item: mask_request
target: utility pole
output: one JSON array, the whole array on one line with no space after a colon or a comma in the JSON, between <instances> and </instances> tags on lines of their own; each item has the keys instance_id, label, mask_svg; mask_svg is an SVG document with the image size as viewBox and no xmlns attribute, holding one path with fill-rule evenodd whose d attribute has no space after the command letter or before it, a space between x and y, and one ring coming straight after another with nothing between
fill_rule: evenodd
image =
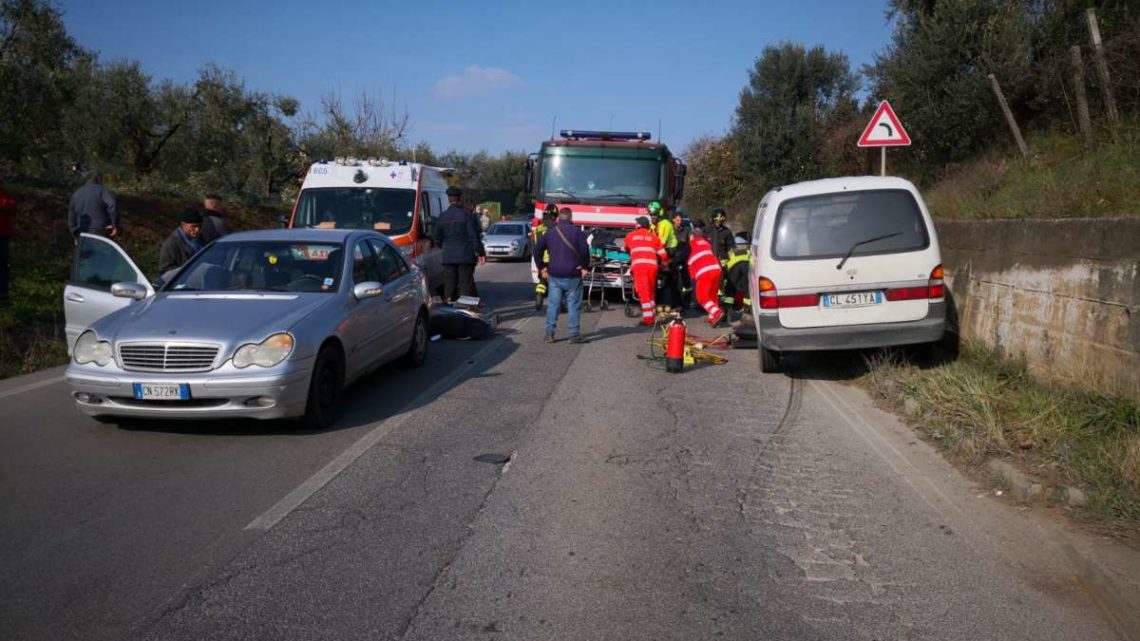
<instances>
[{"instance_id":1,"label":"utility pole","mask_svg":"<svg viewBox=\"0 0 1140 641\"><path fill-rule=\"evenodd\" d=\"M1073 45L1070 50L1074 77L1074 83L1077 105L1079 128L1081 133L1083 145L1086 150L1092 148L1093 136L1089 108L1085 84L1083 62L1079 45Z\"/></svg>"},{"instance_id":2,"label":"utility pole","mask_svg":"<svg viewBox=\"0 0 1140 641\"><path fill-rule=\"evenodd\" d=\"M1085 11L1093 49L1094 58L1103 94L1106 110L1110 124L1114 132L1119 128L1120 120L1113 94L1111 81L1107 64L1105 57L1095 9L1091 7Z\"/></svg>"},{"instance_id":3,"label":"utility pole","mask_svg":"<svg viewBox=\"0 0 1140 641\"><path fill-rule=\"evenodd\" d=\"M991 73L988 78L1012 133L1024 158L1028 160L1029 156L1028 149L1020 130L997 81L996 77Z\"/></svg>"}]
</instances>

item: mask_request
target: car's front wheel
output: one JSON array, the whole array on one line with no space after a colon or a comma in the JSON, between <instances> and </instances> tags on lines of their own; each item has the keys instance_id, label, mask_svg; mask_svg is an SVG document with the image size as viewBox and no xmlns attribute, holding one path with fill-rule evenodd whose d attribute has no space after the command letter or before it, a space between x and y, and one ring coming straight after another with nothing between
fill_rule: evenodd
<instances>
[{"instance_id":1,"label":"car's front wheel","mask_svg":"<svg viewBox=\"0 0 1140 641\"><path fill-rule=\"evenodd\" d=\"M344 374L343 358L338 350L333 346L325 346L320 351L313 369L305 412L301 422L307 429L318 430L326 428L334 423L339 408Z\"/></svg>"},{"instance_id":2,"label":"car's front wheel","mask_svg":"<svg viewBox=\"0 0 1140 641\"><path fill-rule=\"evenodd\" d=\"M428 325L425 314L421 313L417 317L415 326L413 330L413 337L407 353L404 356L401 364L406 367L413 368L422 366L426 360L428 345Z\"/></svg>"}]
</instances>

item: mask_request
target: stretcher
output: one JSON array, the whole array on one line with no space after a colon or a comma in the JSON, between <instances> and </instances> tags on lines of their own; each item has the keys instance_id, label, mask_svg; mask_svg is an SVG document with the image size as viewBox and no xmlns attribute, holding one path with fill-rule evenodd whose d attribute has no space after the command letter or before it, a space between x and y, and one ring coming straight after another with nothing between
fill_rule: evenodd
<instances>
[{"instance_id":1,"label":"stretcher","mask_svg":"<svg viewBox=\"0 0 1140 641\"><path fill-rule=\"evenodd\" d=\"M583 303L585 311L590 311L593 306L595 287L599 289L598 304L601 310L607 310L609 305L606 295L606 288L620 290L621 298L627 317L637 315L632 305L634 300L632 282L632 278L629 274L631 260L628 252L618 244L617 236L596 231L591 240L589 273L586 278L585 285L587 289Z\"/></svg>"}]
</instances>

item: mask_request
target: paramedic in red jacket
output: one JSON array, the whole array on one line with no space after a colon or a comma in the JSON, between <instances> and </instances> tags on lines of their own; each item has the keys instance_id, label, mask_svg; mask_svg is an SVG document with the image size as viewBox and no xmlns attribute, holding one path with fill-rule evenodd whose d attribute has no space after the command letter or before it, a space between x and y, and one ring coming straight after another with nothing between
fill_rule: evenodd
<instances>
[{"instance_id":1,"label":"paramedic in red jacket","mask_svg":"<svg viewBox=\"0 0 1140 641\"><path fill-rule=\"evenodd\" d=\"M657 285L658 261L667 261L667 255L657 234L649 230L650 222L647 217L641 216L636 219L637 228L625 236L624 249L629 253L631 262L630 270L633 278L634 289L641 303L642 319L640 324L651 327L654 323L656 306L655 295Z\"/></svg>"},{"instance_id":2,"label":"paramedic in red jacket","mask_svg":"<svg viewBox=\"0 0 1140 641\"><path fill-rule=\"evenodd\" d=\"M688 268L694 287L694 293L697 301L707 312L707 321L715 327L724 317L724 311L718 306L718 294L722 277L722 269L711 244L704 234L704 224L698 223L692 231L688 263Z\"/></svg>"}]
</instances>

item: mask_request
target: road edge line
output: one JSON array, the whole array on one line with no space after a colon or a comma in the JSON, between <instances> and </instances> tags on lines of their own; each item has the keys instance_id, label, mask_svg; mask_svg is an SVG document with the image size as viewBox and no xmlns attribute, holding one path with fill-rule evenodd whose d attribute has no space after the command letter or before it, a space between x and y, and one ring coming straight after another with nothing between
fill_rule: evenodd
<instances>
[{"instance_id":1,"label":"road edge line","mask_svg":"<svg viewBox=\"0 0 1140 641\"><path fill-rule=\"evenodd\" d=\"M268 531L345 470L369 449L402 424L414 413L406 409L424 405L442 393L477 365L506 339L506 334L500 336L469 358L468 362L415 397L399 411L398 415L381 420L359 439L243 528L247 530ZM516 323L512 329L517 332L535 316L528 316Z\"/></svg>"}]
</instances>

